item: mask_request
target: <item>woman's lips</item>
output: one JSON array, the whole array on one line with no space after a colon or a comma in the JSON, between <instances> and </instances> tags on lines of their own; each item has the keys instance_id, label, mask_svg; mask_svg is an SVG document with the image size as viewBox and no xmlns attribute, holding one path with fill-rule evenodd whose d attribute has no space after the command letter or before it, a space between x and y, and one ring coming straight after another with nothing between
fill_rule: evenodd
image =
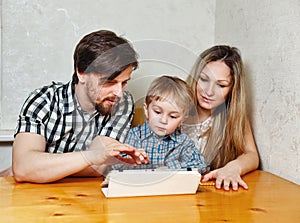
<instances>
[{"instance_id":1,"label":"woman's lips","mask_svg":"<svg viewBox=\"0 0 300 223\"><path fill-rule=\"evenodd\" d=\"M204 96L202 96L202 98L204 101L209 103L213 101L213 100Z\"/></svg>"}]
</instances>

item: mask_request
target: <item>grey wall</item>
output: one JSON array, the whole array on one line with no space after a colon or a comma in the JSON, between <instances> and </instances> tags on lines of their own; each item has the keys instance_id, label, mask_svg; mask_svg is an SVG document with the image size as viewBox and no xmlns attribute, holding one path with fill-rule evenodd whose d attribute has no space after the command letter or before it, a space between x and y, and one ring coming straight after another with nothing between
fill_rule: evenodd
<instances>
[{"instance_id":1,"label":"grey wall","mask_svg":"<svg viewBox=\"0 0 300 223\"><path fill-rule=\"evenodd\" d=\"M53 80L65 82L70 79L72 72L72 55L75 45L82 36L94 30L103 29L110 29L130 39L139 53L141 65L133 74L128 88L134 93L136 100L142 97L150 81L157 75L167 73L184 77L194 62L194 58L198 53L214 44L227 44L240 47L248 76L248 101L253 128L261 159L262 168L299 184L300 142L299 133L300 101L299 96L300 77L298 73L300 66L300 4L299 0L274 1L264 0L215 0L150 0L145 1L133 0L129 1L121 0L104 1L100 0L54 0L50 1L42 0L2 0L2 39L0 101L0 127L1 131L14 129L17 115L22 104L30 91ZM10 164L10 145L1 143L0 148L0 169Z\"/></svg>"},{"instance_id":2,"label":"grey wall","mask_svg":"<svg viewBox=\"0 0 300 223\"><path fill-rule=\"evenodd\" d=\"M248 86L249 96L248 100L252 113L251 113L255 137L260 154L262 167L265 170L269 171L300 184L300 139L299 135L300 129L300 77L299 73L300 67L300 40L299 36L300 30L300 0L294 0L279 1L257 0L248 1L244 0L235 0L227 1L217 0L216 15L216 43L229 43L240 48L244 58L247 71L249 82Z\"/></svg>"},{"instance_id":3,"label":"grey wall","mask_svg":"<svg viewBox=\"0 0 300 223\"><path fill-rule=\"evenodd\" d=\"M1 85L1 111L0 129L14 129L19 109L30 91L53 80L65 82L70 79L73 71L73 63L72 56L75 45L87 33L100 29L110 29L126 37L136 44L142 60L141 69L135 73L135 77L142 75L155 75L167 72L173 72L179 75L183 75L184 71L170 63L161 60L160 54L175 47L169 47L168 44L175 46L181 51L186 51L190 53L204 49L207 44L212 44L214 40L214 21L215 1L154 0L148 1L130 0L132 1L118 0L109 1L99 0L54 0L50 1L44 0L2 0L2 62ZM177 56L188 63L188 68L193 60L185 60L183 55L177 54L173 50L166 55ZM150 45L151 41L159 41L154 49ZM149 57L149 49L152 55Z\"/></svg>"},{"instance_id":4,"label":"grey wall","mask_svg":"<svg viewBox=\"0 0 300 223\"><path fill-rule=\"evenodd\" d=\"M215 1L197 0L153 0L149 1L131 0L113 0L109 1L99 0L90 0L86 1L80 0L2 0L2 52L0 88L0 142L3 135L10 134L15 127L18 113L25 99L32 90L43 85L49 84L52 80L64 82L70 80L73 70L73 50L78 41L86 34L99 29L110 29L132 41L140 56L140 68L133 73L128 89L133 92L136 100L142 97L150 81L156 76L166 73L180 76L184 78L192 65L197 53L214 43ZM10 151L7 145L0 144L0 171L11 161L7 157ZM1 162L4 158L8 162Z\"/></svg>"}]
</instances>

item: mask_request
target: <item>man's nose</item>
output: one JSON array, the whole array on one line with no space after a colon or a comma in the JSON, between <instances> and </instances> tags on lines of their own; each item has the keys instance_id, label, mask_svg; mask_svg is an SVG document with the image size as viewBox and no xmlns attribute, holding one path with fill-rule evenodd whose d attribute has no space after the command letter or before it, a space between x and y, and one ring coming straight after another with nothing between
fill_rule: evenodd
<instances>
[{"instance_id":1,"label":"man's nose","mask_svg":"<svg viewBox=\"0 0 300 223\"><path fill-rule=\"evenodd\" d=\"M118 83L114 85L113 94L119 97L121 97L123 92L123 87L121 83Z\"/></svg>"}]
</instances>

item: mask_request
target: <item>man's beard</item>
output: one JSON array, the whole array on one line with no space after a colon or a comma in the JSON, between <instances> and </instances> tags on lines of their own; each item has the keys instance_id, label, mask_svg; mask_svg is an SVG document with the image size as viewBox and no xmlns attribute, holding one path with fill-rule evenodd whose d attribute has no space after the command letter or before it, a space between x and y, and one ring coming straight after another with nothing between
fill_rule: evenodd
<instances>
[{"instance_id":1,"label":"man's beard","mask_svg":"<svg viewBox=\"0 0 300 223\"><path fill-rule=\"evenodd\" d=\"M111 97L103 99L101 103L95 104L95 108L97 112L98 111L101 115L107 115L111 114L111 113L116 106L119 100L119 98L109 98ZM116 104L113 106L109 104L105 105L105 101L108 100L116 101Z\"/></svg>"}]
</instances>

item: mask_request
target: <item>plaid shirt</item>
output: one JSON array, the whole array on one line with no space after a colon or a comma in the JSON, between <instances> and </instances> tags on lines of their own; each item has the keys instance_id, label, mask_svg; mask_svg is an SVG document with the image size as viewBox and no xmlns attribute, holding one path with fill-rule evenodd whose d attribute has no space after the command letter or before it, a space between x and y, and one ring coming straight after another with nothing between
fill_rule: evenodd
<instances>
[{"instance_id":1,"label":"plaid shirt","mask_svg":"<svg viewBox=\"0 0 300 223\"><path fill-rule=\"evenodd\" d=\"M70 82L66 84L61 84L53 83L52 85L43 87L32 92L25 102L21 110L15 132L15 135L21 132L29 132L41 135L46 139L46 152L55 153L62 153L82 150L86 150L95 136L100 135L111 137L124 143L125 138L128 133L133 114L133 99L130 93L125 91L122 98L114 109L111 115L102 116L97 112L91 115L83 111L79 105L76 98L73 85Z\"/></svg>"},{"instance_id":2,"label":"plaid shirt","mask_svg":"<svg viewBox=\"0 0 300 223\"><path fill-rule=\"evenodd\" d=\"M173 134L162 137L156 135L151 129L147 121L142 125L137 126L131 129L124 143L130 144L136 148L144 148L149 158L149 164L150 168L155 168L165 166L172 169L189 168L198 168L199 173L205 173L207 169L206 168L206 163L203 157L197 148L196 148L194 143L186 134L182 133L177 129ZM143 168L147 168L147 165L142 165Z\"/></svg>"}]
</instances>

